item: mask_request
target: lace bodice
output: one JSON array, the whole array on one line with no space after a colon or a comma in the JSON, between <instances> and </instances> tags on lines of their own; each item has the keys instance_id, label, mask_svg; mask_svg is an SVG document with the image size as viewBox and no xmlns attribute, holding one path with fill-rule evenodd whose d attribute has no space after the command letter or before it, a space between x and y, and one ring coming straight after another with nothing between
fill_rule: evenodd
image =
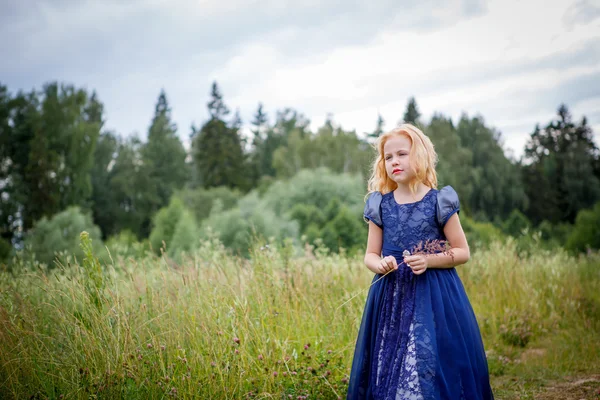
<instances>
[{"instance_id":1,"label":"lace bodice","mask_svg":"<svg viewBox=\"0 0 600 400\"><path fill-rule=\"evenodd\" d=\"M402 204L397 203L391 191L383 195L379 192L375 192L370 195L365 206L364 219L373 221L376 225L383 229L383 248L395 247L409 250L420 243L433 240L444 240L443 227L450 217L459 210L460 206L458 196L452 186L446 186L440 190L432 189L420 200L414 203Z\"/></svg>"}]
</instances>

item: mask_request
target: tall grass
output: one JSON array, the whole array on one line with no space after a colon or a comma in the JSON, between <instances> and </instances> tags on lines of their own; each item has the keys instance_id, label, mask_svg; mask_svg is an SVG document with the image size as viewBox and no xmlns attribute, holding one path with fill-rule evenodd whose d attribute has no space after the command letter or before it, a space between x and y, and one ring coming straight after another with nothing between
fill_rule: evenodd
<instances>
[{"instance_id":1,"label":"tall grass","mask_svg":"<svg viewBox=\"0 0 600 400\"><path fill-rule=\"evenodd\" d=\"M166 258L149 255L139 258L98 260L91 250L88 237L82 236L85 257L49 271L26 262L19 270L0 272L0 398L183 398L222 399L255 398L345 398L352 353L366 296L372 275L362 264L362 254L334 254L308 247L302 256L294 255L290 246L257 245L251 249L249 260L232 256L216 241L204 241L197 250L178 264ZM474 254L471 261L458 269L479 321L494 379L510 373L525 373L527 368L553 375L592 371L600 366L600 345L596 339L600 330L600 259L597 255L575 258L561 251L534 251L528 255L518 255L516 244L510 240ZM534 361L525 360L522 355L539 346L550 350Z\"/></svg>"}]
</instances>

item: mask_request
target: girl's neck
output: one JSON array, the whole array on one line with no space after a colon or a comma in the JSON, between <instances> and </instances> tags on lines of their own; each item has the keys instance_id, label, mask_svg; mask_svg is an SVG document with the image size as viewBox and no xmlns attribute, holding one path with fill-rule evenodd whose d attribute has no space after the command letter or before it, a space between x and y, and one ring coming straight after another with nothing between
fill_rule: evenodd
<instances>
[{"instance_id":1,"label":"girl's neck","mask_svg":"<svg viewBox=\"0 0 600 400\"><path fill-rule=\"evenodd\" d=\"M398 187L394 190L398 198L417 200L421 199L431 188L427 187L424 183L419 183L416 188L416 192L414 194L411 190L409 184L398 184Z\"/></svg>"}]
</instances>

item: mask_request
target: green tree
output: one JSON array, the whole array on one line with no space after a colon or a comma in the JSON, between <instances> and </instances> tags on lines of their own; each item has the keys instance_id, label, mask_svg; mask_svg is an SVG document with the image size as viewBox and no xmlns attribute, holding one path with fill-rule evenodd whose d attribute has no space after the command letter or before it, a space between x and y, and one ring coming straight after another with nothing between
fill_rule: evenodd
<instances>
[{"instance_id":1,"label":"green tree","mask_svg":"<svg viewBox=\"0 0 600 400\"><path fill-rule=\"evenodd\" d=\"M157 191L152 187L155 183L150 178L149 172L143 163L141 151L144 145L138 137L134 136L126 139L120 139L116 159L110 171L110 181L109 188L114 206L110 209L114 224L114 232L118 232L124 229L134 232L139 239L148 237L151 230L151 219L156 207L161 202Z\"/></svg>"},{"instance_id":2,"label":"green tree","mask_svg":"<svg viewBox=\"0 0 600 400\"><path fill-rule=\"evenodd\" d=\"M461 118L456 130L460 138L462 147L470 150L472 157L470 166L472 183L470 196L461 200L471 211L472 215L481 220L492 220L506 218L515 208L522 210L526 209L528 202L518 166L506 157L502 146L500 133L490 128L486 127L483 118L479 116L470 119L465 113Z\"/></svg>"},{"instance_id":3,"label":"green tree","mask_svg":"<svg viewBox=\"0 0 600 400\"><path fill-rule=\"evenodd\" d=\"M576 251L585 251L588 249L600 250L600 202L597 202L592 209L583 209L577 214L575 225L567 241L566 247L571 250Z\"/></svg>"},{"instance_id":4,"label":"green tree","mask_svg":"<svg viewBox=\"0 0 600 400\"><path fill-rule=\"evenodd\" d=\"M94 163L91 172L92 194L92 206L91 206L94 223L100 227L103 239L104 239L117 233L116 228L118 222L114 216L120 204L116 203L115 193L111 185L112 170L114 166L118 150L119 140L113 132L105 132L100 135L97 143L94 155Z\"/></svg>"},{"instance_id":5,"label":"green tree","mask_svg":"<svg viewBox=\"0 0 600 400\"><path fill-rule=\"evenodd\" d=\"M2 173L7 179L3 189L2 218L4 237L11 236L7 231L27 231L43 216L50 216L70 205L79 205L85 209L89 208L92 189L90 175L96 143L103 123L103 108L94 92L90 97L85 90L54 82L45 85L41 91L25 94L20 92L13 98L1 89L0 111L5 117L0 117L3 133L1 141Z\"/></svg>"},{"instance_id":6,"label":"green tree","mask_svg":"<svg viewBox=\"0 0 600 400\"><path fill-rule=\"evenodd\" d=\"M403 122L410 123L414 125L420 125L420 119L421 114L418 109L416 101L414 97L411 97L408 102L406 110L403 117Z\"/></svg>"},{"instance_id":7,"label":"green tree","mask_svg":"<svg viewBox=\"0 0 600 400\"><path fill-rule=\"evenodd\" d=\"M473 155L471 150L463 146L459 135L451 120L439 113L435 113L425 131L432 141L438 156L438 163L436 167L439 187L450 185L456 190L462 202L462 207L466 212L470 212L470 202L467 200L471 198L474 188L474 184Z\"/></svg>"},{"instance_id":8,"label":"green tree","mask_svg":"<svg viewBox=\"0 0 600 400\"><path fill-rule=\"evenodd\" d=\"M546 219L553 223L564 221L573 222L579 210L591 207L600 197L600 178L597 174L596 167L598 160L598 149L593 141L593 134L584 116L579 124L575 124L570 113L565 105L561 105L558 110L558 118L552 121L543 129L537 126L527 142L525 149L523 172L523 179L526 185L528 196L533 200L527 214L536 224Z\"/></svg>"},{"instance_id":9,"label":"green tree","mask_svg":"<svg viewBox=\"0 0 600 400\"><path fill-rule=\"evenodd\" d=\"M189 171L186 162L186 152L177 134L177 127L171 120L171 111L164 90L161 90L155 108L155 112L148 133L148 140L141 150L142 156L142 161L151 182L151 186L156 192L154 198L159 201L152 207L154 212L168 203L171 196L175 191L183 187L189 177Z\"/></svg>"},{"instance_id":10,"label":"green tree","mask_svg":"<svg viewBox=\"0 0 600 400\"><path fill-rule=\"evenodd\" d=\"M375 130L372 132L367 134L368 139L369 138L377 138L383 134L384 132L384 128L385 122L382 116L378 112L378 116Z\"/></svg>"},{"instance_id":11,"label":"green tree","mask_svg":"<svg viewBox=\"0 0 600 400\"><path fill-rule=\"evenodd\" d=\"M208 106L211 118L194 137L194 159L201 185L205 188L223 186L234 188L244 188L248 186L245 157L238 131L238 127L227 125L222 118L229 113L216 84L214 82L211 97Z\"/></svg>"}]
</instances>

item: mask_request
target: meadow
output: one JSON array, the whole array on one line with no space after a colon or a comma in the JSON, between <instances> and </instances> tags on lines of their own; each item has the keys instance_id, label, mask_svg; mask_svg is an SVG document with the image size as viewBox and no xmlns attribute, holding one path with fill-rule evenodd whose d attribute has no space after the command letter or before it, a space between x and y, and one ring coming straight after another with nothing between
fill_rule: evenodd
<instances>
[{"instance_id":1,"label":"meadow","mask_svg":"<svg viewBox=\"0 0 600 400\"><path fill-rule=\"evenodd\" d=\"M15 259L12 268L0 272L0 398L68 399L91 398L161 399L166 398L234 399L345 399L353 349L367 292L373 276L362 263L362 253L330 253L325 247L307 246L299 253L291 244L255 243L247 257L232 256L217 239L204 240L194 252L176 260L149 252L136 258L119 256L117 249L100 258L94 253L87 233L80 235L84 254L80 260L69 256L64 263L51 269L25 258ZM487 352L492 384L497 399L600 398L600 336L600 255L594 252L576 257L560 249L549 250L533 247L526 252L520 250L517 242L510 238L474 251L468 264L457 267L477 316Z\"/></svg>"}]
</instances>

